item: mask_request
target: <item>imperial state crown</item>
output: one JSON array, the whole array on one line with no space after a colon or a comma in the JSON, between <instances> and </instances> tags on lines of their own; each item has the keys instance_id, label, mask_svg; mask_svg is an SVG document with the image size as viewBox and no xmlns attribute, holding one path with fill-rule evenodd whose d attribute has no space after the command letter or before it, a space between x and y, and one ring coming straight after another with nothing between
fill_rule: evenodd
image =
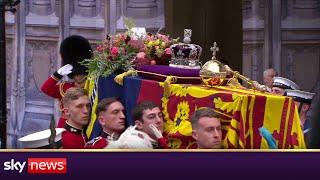
<instances>
[{"instance_id":1,"label":"imperial state crown","mask_svg":"<svg viewBox=\"0 0 320 180\"><path fill-rule=\"evenodd\" d=\"M185 29L184 32L184 37L183 42L185 43L180 43L171 45L170 48L172 53L172 57L169 66L178 68L191 69L200 69L200 58L202 51L202 50L201 46L194 44L190 44L191 40L192 30L190 29Z\"/></svg>"}]
</instances>

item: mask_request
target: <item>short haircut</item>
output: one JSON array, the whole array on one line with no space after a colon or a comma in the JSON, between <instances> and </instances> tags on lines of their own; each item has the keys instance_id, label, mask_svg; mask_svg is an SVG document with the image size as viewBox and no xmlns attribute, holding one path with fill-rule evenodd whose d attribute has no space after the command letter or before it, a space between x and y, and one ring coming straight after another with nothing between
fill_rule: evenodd
<instances>
[{"instance_id":1,"label":"short haircut","mask_svg":"<svg viewBox=\"0 0 320 180\"><path fill-rule=\"evenodd\" d=\"M212 109L207 107L202 107L204 108L197 109L193 114L191 117L191 121L192 129L197 128L198 128L198 125L199 119L204 117L217 118L220 120L220 115Z\"/></svg>"},{"instance_id":2,"label":"short haircut","mask_svg":"<svg viewBox=\"0 0 320 180\"><path fill-rule=\"evenodd\" d=\"M71 101L79 99L79 97L86 96L88 96L88 94L87 90L86 90L82 88L72 87L73 88L69 88L64 95L63 99L62 97L62 102L64 106L69 104Z\"/></svg>"},{"instance_id":3,"label":"short haircut","mask_svg":"<svg viewBox=\"0 0 320 180\"><path fill-rule=\"evenodd\" d=\"M160 107L151 101L143 101L141 102L134 107L132 111L132 116L134 121L137 120L141 121L142 122L143 122L142 117L143 115L143 111L148 109L152 110L153 108Z\"/></svg>"},{"instance_id":4,"label":"short haircut","mask_svg":"<svg viewBox=\"0 0 320 180\"><path fill-rule=\"evenodd\" d=\"M266 69L263 73L264 78L266 75L267 77L268 72L273 72L276 77L277 75L278 74L276 70L272 68L268 68L270 69Z\"/></svg>"},{"instance_id":5,"label":"short haircut","mask_svg":"<svg viewBox=\"0 0 320 180\"><path fill-rule=\"evenodd\" d=\"M95 112L98 117L100 113L101 112L106 111L107 109L110 105L111 104L115 102L121 102L119 97L108 97L110 98L105 98L100 101L97 106L96 111L97 112Z\"/></svg>"}]
</instances>

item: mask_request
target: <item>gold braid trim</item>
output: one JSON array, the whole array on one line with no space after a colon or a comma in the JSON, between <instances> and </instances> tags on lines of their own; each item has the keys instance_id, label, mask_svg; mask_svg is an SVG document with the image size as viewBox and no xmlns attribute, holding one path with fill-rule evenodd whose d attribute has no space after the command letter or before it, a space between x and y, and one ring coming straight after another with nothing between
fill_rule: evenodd
<instances>
[{"instance_id":1,"label":"gold braid trim","mask_svg":"<svg viewBox=\"0 0 320 180\"><path fill-rule=\"evenodd\" d=\"M114 81L118 84L122 86L123 84L124 78L128 76L135 75L135 76L137 75L137 71L133 70L130 70L128 71L118 75L114 78Z\"/></svg>"},{"instance_id":2,"label":"gold braid trim","mask_svg":"<svg viewBox=\"0 0 320 180\"><path fill-rule=\"evenodd\" d=\"M177 80L178 79L174 76L167 76L166 80L164 82L164 91L163 96L167 98L171 95L171 86L170 88L171 83L175 83Z\"/></svg>"},{"instance_id":3,"label":"gold braid trim","mask_svg":"<svg viewBox=\"0 0 320 180\"><path fill-rule=\"evenodd\" d=\"M63 87L65 83L66 82L61 82L63 83L59 84L59 90L61 97L64 97L65 93Z\"/></svg>"}]
</instances>

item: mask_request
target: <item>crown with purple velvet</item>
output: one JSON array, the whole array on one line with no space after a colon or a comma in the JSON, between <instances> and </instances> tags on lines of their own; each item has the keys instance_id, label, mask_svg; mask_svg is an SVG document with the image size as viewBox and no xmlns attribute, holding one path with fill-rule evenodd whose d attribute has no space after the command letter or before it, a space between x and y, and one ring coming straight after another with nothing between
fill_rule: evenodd
<instances>
[{"instance_id":1,"label":"crown with purple velvet","mask_svg":"<svg viewBox=\"0 0 320 180\"><path fill-rule=\"evenodd\" d=\"M172 57L169 66L174 67L188 69L200 69L200 58L202 51L202 50L201 46L194 44L190 44L191 40L191 33L192 33L191 29L185 29L184 32L184 40L183 38L184 43L180 43L171 45L170 48L172 53Z\"/></svg>"}]
</instances>

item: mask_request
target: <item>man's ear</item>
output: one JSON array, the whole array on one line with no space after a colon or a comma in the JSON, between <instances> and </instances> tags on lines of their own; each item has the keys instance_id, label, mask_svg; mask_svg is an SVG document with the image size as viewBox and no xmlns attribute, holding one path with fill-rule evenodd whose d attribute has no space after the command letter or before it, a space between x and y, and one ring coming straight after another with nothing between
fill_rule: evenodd
<instances>
[{"instance_id":1,"label":"man's ear","mask_svg":"<svg viewBox=\"0 0 320 180\"><path fill-rule=\"evenodd\" d=\"M192 130L192 136L196 141L198 139L198 135L196 131L197 130Z\"/></svg>"},{"instance_id":2,"label":"man's ear","mask_svg":"<svg viewBox=\"0 0 320 180\"><path fill-rule=\"evenodd\" d=\"M102 127L103 126L106 124L105 119L102 115L99 115L98 118L98 120Z\"/></svg>"},{"instance_id":3,"label":"man's ear","mask_svg":"<svg viewBox=\"0 0 320 180\"><path fill-rule=\"evenodd\" d=\"M140 130L142 129L142 125L143 123L139 120L135 120L135 124L137 129Z\"/></svg>"},{"instance_id":4,"label":"man's ear","mask_svg":"<svg viewBox=\"0 0 320 180\"><path fill-rule=\"evenodd\" d=\"M68 116L70 115L69 110L68 108L64 107L63 110L62 110L65 115Z\"/></svg>"}]
</instances>

